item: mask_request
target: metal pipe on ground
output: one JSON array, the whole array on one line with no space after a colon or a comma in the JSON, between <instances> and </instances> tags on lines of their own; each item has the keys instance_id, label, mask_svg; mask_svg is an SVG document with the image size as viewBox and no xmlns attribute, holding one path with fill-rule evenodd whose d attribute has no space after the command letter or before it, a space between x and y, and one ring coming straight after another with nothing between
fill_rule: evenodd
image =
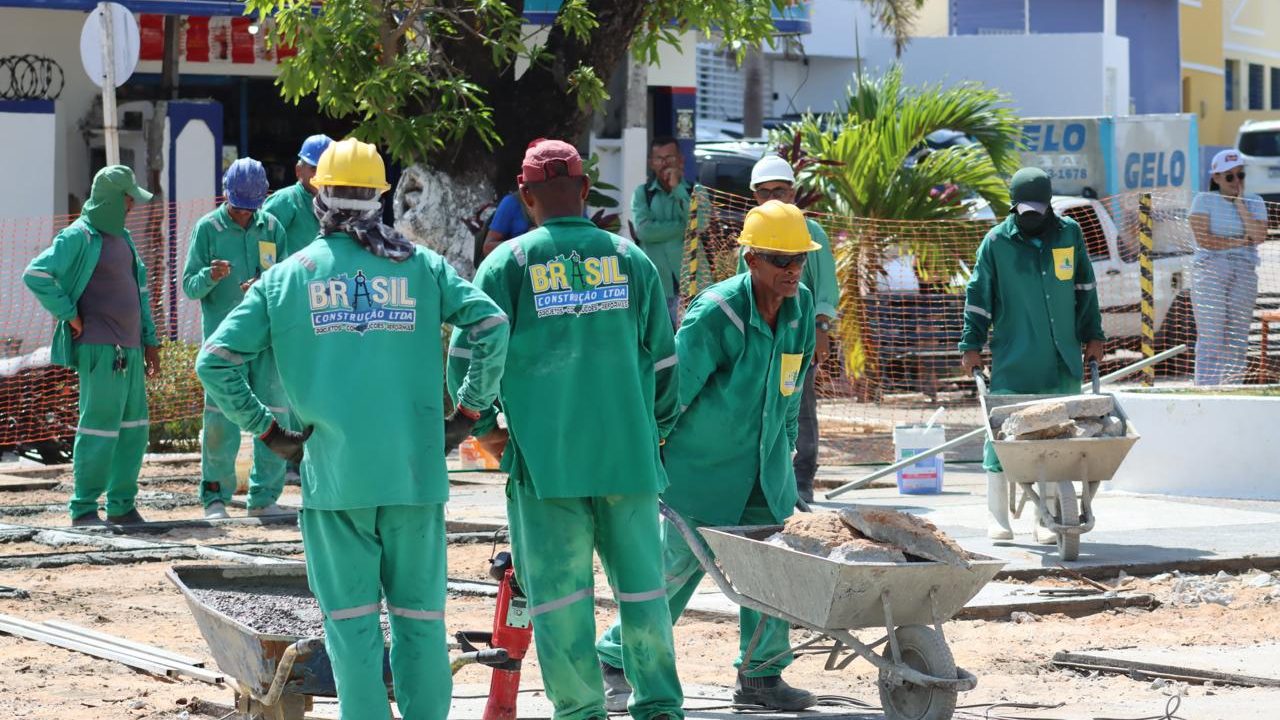
<instances>
[{"instance_id":1,"label":"metal pipe on ground","mask_svg":"<svg viewBox=\"0 0 1280 720\"><path fill-rule=\"evenodd\" d=\"M973 440L986 433L986 427L979 427L944 443L889 465L859 479L838 487L824 494L824 498L829 500L856 489L863 487L880 478L957 446ZM1108 384L1175 356L1187 350L1187 346L1183 344L1153 356L1131 364L1098 379L1099 384ZM1091 387L1092 383L1082 383L1082 391Z\"/></svg>"}]
</instances>

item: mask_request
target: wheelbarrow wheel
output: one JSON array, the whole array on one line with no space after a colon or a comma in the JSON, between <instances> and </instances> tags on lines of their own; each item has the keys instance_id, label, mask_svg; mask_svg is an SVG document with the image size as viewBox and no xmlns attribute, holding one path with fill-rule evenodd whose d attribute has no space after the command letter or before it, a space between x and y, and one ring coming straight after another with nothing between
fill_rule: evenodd
<instances>
[{"instance_id":1,"label":"wheelbarrow wheel","mask_svg":"<svg viewBox=\"0 0 1280 720\"><path fill-rule=\"evenodd\" d=\"M958 692L950 689L925 687L907 682L893 684L890 672L882 670L879 677L879 694L886 720L951 720L956 706ZM900 649L903 664L926 675L942 678L957 678L957 668L952 654L943 636L933 629L922 625L909 625L897 628L895 632ZM887 642L882 655L892 663L893 657L891 648Z\"/></svg>"},{"instance_id":2,"label":"wheelbarrow wheel","mask_svg":"<svg viewBox=\"0 0 1280 720\"><path fill-rule=\"evenodd\" d=\"M1070 481L1063 481L1058 484L1056 499L1057 511L1054 516L1058 524L1064 526L1080 526L1079 505L1074 483ZM1080 534L1059 531L1057 535L1057 543L1059 558L1064 561L1073 561L1078 559L1080 539Z\"/></svg>"}]
</instances>

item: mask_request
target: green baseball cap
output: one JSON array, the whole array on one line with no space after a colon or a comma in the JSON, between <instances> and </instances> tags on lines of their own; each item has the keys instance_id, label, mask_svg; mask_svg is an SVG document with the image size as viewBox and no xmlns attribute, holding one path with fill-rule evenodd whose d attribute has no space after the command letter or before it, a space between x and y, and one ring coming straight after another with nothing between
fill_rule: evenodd
<instances>
[{"instance_id":1,"label":"green baseball cap","mask_svg":"<svg viewBox=\"0 0 1280 720\"><path fill-rule=\"evenodd\" d=\"M99 188L119 191L132 197L139 202L145 203L153 200L153 194L139 186L132 169L123 165L111 165L100 170L95 177L93 183L95 190Z\"/></svg>"},{"instance_id":2,"label":"green baseball cap","mask_svg":"<svg viewBox=\"0 0 1280 720\"><path fill-rule=\"evenodd\" d=\"M1027 167L1019 170L1013 175L1010 186L1011 194L1011 211L1019 214L1030 211L1042 214L1046 212L1052 200L1052 191L1051 180L1045 171L1039 168Z\"/></svg>"}]
</instances>

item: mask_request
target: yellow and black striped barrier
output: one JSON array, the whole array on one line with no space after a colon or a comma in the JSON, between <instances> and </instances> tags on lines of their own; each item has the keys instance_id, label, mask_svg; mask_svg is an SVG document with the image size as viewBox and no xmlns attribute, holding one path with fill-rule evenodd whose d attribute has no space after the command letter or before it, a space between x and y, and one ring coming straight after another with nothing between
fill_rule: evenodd
<instances>
[{"instance_id":1,"label":"yellow and black striped barrier","mask_svg":"<svg viewBox=\"0 0 1280 720\"><path fill-rule=\"evenodd\" d=\"M701 186L695 186L691 196L685 240L683 286L680 290L680 297L686 299L691 298L698 293L698 272L699 220L698 216L700 196L703 194Z\"/></svg>"},{"instance_id":2,"label":"yellow and black striped barrier","mask_svg":"<svg viewBox=\"0 0 1280 720\"><path fill-rule=\"evenodd\" d=\"M1141 301L1141 351L1144 359L1155 355L1155 327L1153 249L1153 237L1151 211L1152 201L1152 193L1143 193L1139 200L1139 254ZM1155 369L1154 364L1143 369L1143 385L1153 387L1155 379Z\"/></svg>"}]
</instances>

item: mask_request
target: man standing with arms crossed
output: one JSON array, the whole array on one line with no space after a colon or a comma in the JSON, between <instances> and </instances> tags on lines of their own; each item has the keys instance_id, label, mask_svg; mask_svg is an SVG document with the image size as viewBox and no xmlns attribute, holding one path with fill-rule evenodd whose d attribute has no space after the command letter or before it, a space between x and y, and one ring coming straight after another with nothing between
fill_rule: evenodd
<instances>
[{"instance_id":1,"label":"man standing with arms crossed","mask_svg":"<svg viewBox=\"0 0 1280 720\"><path fill-rule=\"evenodd\" d=\"M135 508L138 475L150 432L144 373L149 377L159 371L158 343L151 311L146 269L124 224L134 202L150 202L152 194L138 186L132 169L118 164L98 171L80 217L55 237L52 245L29 263L22 278L36 298L57 320L51 351L51 362L75 369L79 378L79 417L74 444L74 490L68 506L73 526L102 525L97 504L105 491L108 522L130 524L145 522Z\"/></svg>"},{"instance_id":2,"label":"man standing with arms crossed","mask_svg":"<svg viewBox=\"0 0 1280 720\"><path fill-rule=\"evenodd\" d=\"M976 262L966 290L963 337L959 345L964 371L969 374L984 365L981 353L991 331L991 392L998 394L1074 394L1080 392L1084 360L1102 360L1104 336L1094 275L1081 229L1072 218L1059 217L1053 212L1051 178L1040 168L1024 168L1015 173L1010 185L1012 205L1008 218L990 230L978 248ZM990 441L984 447L984 467L987 471L989 516L988 535L993 540L1012 540L1013 534L1009 520L1009 487ZM1056 534L1036 522L1035 540L1043 545L1057 542Z\"/></svg>"},{"instance_id":3,"label":"man standing with arms crossed","mask_svg":"<svg viewBox=\"0 0 1280 720\"><path fill-rule=\"evenodd\" d=\"M538 227L497 247L477 270L476 283L509 315L513 329L499 400L510 432L501 463L508 476L508 510L517 577L528 598L542 677L557 720L586 720L606 716L601 670L594 654L593 550L598 553L620 608L627 675L636 691L629 710L636 720L684 717L663 578L657 500L666 483L658 447L678 415L675 342L661 285L652 262L629 241L600 229L582 215L589 187L577 149L563 141L542 139L527 149L518 184ZM449 353L451 367L475 362L470 338L456 331ZM494 408L488 409L474 431L483 443L492 432Z\"/></svg>"},{"instance_id":4,"label":"man standing with arms crossed","mask_svg":"<svg viewBox=\"0 0 1280 720\"><path fill-rule=\"evenodd\" d=\"M654 177L634 190L631 207L635 239L657 268L672 323L676 322L679 306L683 251L691 200L689 183L683 181L684 159L677 140L668 136L659 136L652 140L648 165Z\"/></svg>"},{"instance_id":5,"label":"man standing with arms crossed","mask_svg":"<svg viewBox=\"0 0 1280 720\"><path fill-rule=\"evenodd\" d=\"M790 457L796 442L802 380L814 353L815 332L812 298L800 281L802 268L822 247L811 239L802 211L774 199L748 212L739 239L749 271L712 286L694 298L677 335L680 402L684 410L664 447L665 467L671 483L662 498L690 527L779 524L793 513L798 495ZM740 651L734 702L784 711L801 711L816 702L812 693L791 687L780 677L791 656L762 669L760 664L789 650L789 623L740 608ZM663 549L667 597L673 622L682 613L705 572L678 530L663 523ZM597 642L611 710L622 704L631 692L627 638L616 623ZM748 668L742 666L745 652L759 623L765 624Z\"/></svg>"},{"instance_id":6,"label":"man standing with arms crossed","mask_svg":"<svg viewBox=\"0 0 1280 720\"><path fill-rule=\"evenodd\" d=\"M269 188L264 166L250 157L236 160L223 176L223 187L227 200L222 206L202 217L193 229L183 276L183 290L189 298L200 301L203 338L208 339L223 320L242 300L251 285L276 262L287 238L281 225L273 216L260 210ZM241 441L240 429L210 397L206 394L201 439L202 461L200 495L206 519L228 518L226 508L236 488L235 463ZM285 463L260 441L255 439L247 503L249 516L279 515L289 512L275 503L283 492ZM244 369L257 396L289 427L287 406L273 355L268 349Z\"/></svg>"},{"instance_id":7,"label":"man standing with arms crossed","mask_svg":"<svg viewBox=\"0 0 1280 720\"><path fill-rule=\"evenodd\" d=\"M391 663L396 701L404 720L446 720L452 687L443 616L446 593L444 504L449 493L445 455L468 435L480 409L492 404L503 362L508 332L506 317L487 297L461 278L439 255L415 245L381 222L380 195L388 189L383 161L374 146L351 139L333 143L321 158L315 180L322 237L263 276L209 338L197 360L197 371L208 392L237 424L261 438L272 451L302 464L303 506L301 524L309 584L324 614L325 642L336 680L340 716L347 720L382 719L391 716L383 675L384 640L378 619L384 598L391 632ZM283 429L246 380L243 367L270 350L279 360L282 383L304 433ZM446 418L443 412L440 324L462 328L471 343L471 365L459 391L459 408Z\"/></svg>"},{"instance_id":8,"label":"man standing with arms crossed","mask_svg":"<svg viewBox=\"0 0 1280 720\"><path fill-rule=\"evenodd\" d=\"M840 295L829 238L822 227L812 218L805 219L811 240L822 247L807 255L800 280L810 291L813 297L815 317L815 353L805 378L799 416L799 427L793 464L799 497L807 503L813 502L814 482L818 466L818 428L816 390L816 373L829 356L831 323L837 316ZM752 167L751 188L758 205L774 199L792 205L796 196L794 170L786 160L776 155L766 155ZM745 247L738 265L738 273L748 272Z\"/></svg>"}]
</instances>

